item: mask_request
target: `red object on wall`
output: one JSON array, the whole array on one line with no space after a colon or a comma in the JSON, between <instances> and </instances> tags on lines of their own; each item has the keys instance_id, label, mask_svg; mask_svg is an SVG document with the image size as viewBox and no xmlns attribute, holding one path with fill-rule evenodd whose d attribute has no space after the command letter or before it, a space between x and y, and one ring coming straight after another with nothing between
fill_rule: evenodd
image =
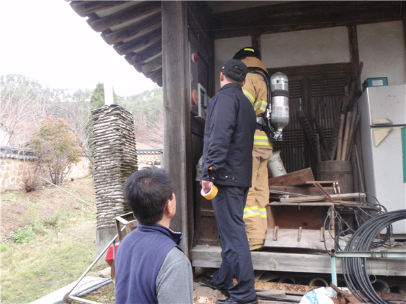
<instances>
[{"instance_id":1,"label":"red object on wall","mask_svg":"<svg viewBox=\"0 0 406 304\"><path fill-rule=\"evenodd\" d=\"M105 260L109 265L110 266L111 266L114 260L114 253L113 255L114 248L113 250L113 245L111 245L108 250L106 255ZM119 246L118 244L114 247L116 247L116 253Z\"/></svg>"},{"instance_id":2,"label":"red object on wall","mask_svg":"<svg viewBox=\"0 0 406 304\"><path fill-rule=\"evenodd\" d=\"M193 53L192 52L191 59L193 63L194 61L194 63L198 61L199 60L199 56L197 54Z\"/></svg>"}]
</instances>

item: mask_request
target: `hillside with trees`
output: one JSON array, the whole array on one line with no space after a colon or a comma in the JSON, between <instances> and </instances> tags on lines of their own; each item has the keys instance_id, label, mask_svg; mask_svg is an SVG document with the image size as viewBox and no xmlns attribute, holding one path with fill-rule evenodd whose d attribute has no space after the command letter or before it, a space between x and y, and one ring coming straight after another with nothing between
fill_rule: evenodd
<instances>
[{"instance_id":1,"label":"hillside with trees","mask_svg":"<svg viewBox=\"0 0 406 304\"><path fill-rule=\"evenodd\" d=\"M66 122L69 128L79 139L87 154L90 158L91 136L92 127L91 110L104 105L104 92L102 83L98 83L93 90L78 90L74 92L63 89L48 88L42 85L36 80L32 80L23 75L2 75L0 79L0 92L1 96L0 113L2 136L0 142L4 145L24 146L29 142L34 130L40 125L43 120L51 116L57 119L61 118ZM114 94L113 98L114 102L122 106L134 115L136 141L158 148L163 147L163 107L162 88L158 88L135 95L125 97Z\"/></svg>"}]
</instances>

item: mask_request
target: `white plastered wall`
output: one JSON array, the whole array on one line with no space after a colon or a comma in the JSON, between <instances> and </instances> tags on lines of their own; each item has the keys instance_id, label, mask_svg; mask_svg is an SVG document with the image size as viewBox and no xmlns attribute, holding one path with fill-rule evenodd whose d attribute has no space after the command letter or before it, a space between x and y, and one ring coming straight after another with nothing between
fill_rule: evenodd
<instances>
[{"instance_id":1,"label":"white plastered wall","mask_svg":"<svg viewBox=\"0 0 406 304\"><path fill-rule=\"evenodd\" d=\"M269 68L310 65L329 63L350 62L348 31L346 27L335 27L331 28L310 30L272 34L262 35L261 40L262 60L266 67ZM251 45L251 37L244 37L221 39L215 40L215 75L216 93L219 89L219 74L223 63L234 56L239 49Z\"/></svg>"},{"instance_id":2,"label":"white plastered wall","mask_svg":"<svg viewBox=\"0 0 406 304\"><path fill-rule=\"evenodd\" d=\"M348 28L343 26L339 27L272 34L261 35L262 60L267 68L287 67L350 62ZM394 21L374 24L358 25L357 29L360 61L364 63L361 81L373 77L388 77L389 85L406 84L406 72L405 45L402 21ZM241 37L215 40L215 77L216 93L219 89L219 74L223 63L232 57L241 47L251 46L251 37Z\"/></svg>"},{"instance_id":3,"label":"white plastered wall","mask_svg":"<svg viewBox=\"0 0 406 304\"><path fill-rule=\"evenodd\" d=\"M215 40L215 50L214 48L215 54L215 92L217 93L220 88L220 74L222 65L228 60L232 58L239 49L244 47L251 46L251 37L239 37L233 38L221 39Z\"/></svg>"},{"instance_id":4,"label":"white plastered wall","mask_svg":"<svg viewBox=\"0 0 406 304\"><path fill-rule=\"evenodd\" d=\"M406 83L406 74L405 45L402 20L390 22L361 25L357 26L357 30L360 61L364 64L361 76L362 83L366 78L383 77L387 77L389 85L397 85Z\"/></svg>"},{"instance_id":5,"label":"white plastered wall","mask_svg":"<svg viewBox=\"0 0 406 304\"><path fill-rule=\"evenodd\" d=\"M335 27L331 28L309 30L271 34L261 36L261 50L262 60L267 68L313 65L335 63L350 62L348 31L346 27Z\"/></svg>"}]
</instances>

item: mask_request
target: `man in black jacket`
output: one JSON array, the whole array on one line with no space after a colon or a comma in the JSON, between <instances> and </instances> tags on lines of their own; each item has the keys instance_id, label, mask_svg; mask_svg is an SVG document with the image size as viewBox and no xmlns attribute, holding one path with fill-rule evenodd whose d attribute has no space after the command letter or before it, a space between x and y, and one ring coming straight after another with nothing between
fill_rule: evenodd
<instances>
[{"instance_id":1,"label":"man in black jacket","mask_svg":"<svg viewBox=\"0 0 406 304\"><path fill-rule=\"evenodd\" d=\"M216 304L229 303L246 303L253 304L258 303L254 287L254 275L251 257L243 219L243 213L249 188L251 187L252 169L252 158L253 138L256 126L255 113L251 104L242 91L247 71L246 65L239 60L231 59L224 64L220 76L221 89L209 102L206 118L204 137L202 177L202 187L204 191L209 191L214 183L218 188L218 195L212 199L212 203L215 215L222 248L222 263L219 270L215 272L212 278L205 277L204 281L207 286L221 290L230 297L225 300L218 300ZM237 284L233 285L233 277L237 279Z\"/></svg>"}]
</instances>

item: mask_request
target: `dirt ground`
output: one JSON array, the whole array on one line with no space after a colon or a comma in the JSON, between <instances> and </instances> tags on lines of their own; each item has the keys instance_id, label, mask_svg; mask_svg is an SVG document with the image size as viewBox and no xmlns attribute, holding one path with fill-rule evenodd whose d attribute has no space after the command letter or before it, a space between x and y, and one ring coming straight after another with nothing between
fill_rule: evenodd
<instances>
[{"instance_id":1,"label":"dirt ground","mask_svg":"<svg viewBox=\"0 0 406 304\"><path fill-rule=\"evenodd\" d=\"M35 212L38 212L38 217L43 218L52 215L60 208L64 208L65 212L70 212L81 208L85 204L54 186L50 185L46 185L35 191L28 193L22 191L1 193L1 241L7 240L10 232L19 230L17 228L22 228L27 224L27 220L33 217ZM65 183L62 187L65 187L76 196L82 199L85 197L94 202L94 189L91 183L86 183L82 180ZM23 196L24 203L20 203Z\"/></svg>"}]
</instances>

